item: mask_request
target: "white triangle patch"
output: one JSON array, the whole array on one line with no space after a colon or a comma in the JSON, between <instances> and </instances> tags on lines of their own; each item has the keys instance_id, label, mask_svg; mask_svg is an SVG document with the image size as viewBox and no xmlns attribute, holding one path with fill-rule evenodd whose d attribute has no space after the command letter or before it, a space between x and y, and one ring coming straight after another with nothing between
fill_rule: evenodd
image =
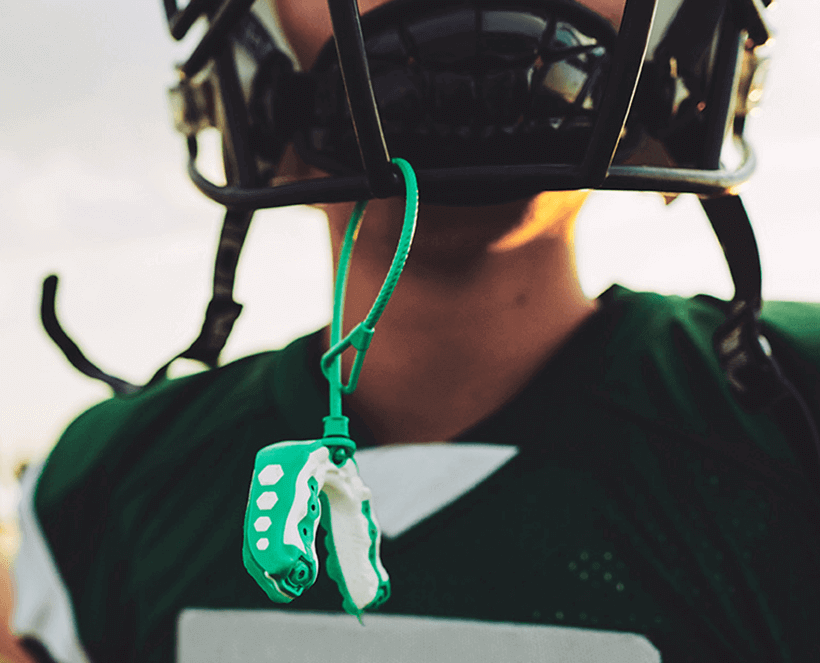
<instances>
[{"instance_id":1,"label":"white triangle patch","mask_svg":"<svg viewBox=\"0 0 820 663\"><path fill-rule=\"evenodd\" d=\"M453 502L493 474L518 453L518 447L507 445L450 443L392 445L358 450L355 455L361 477L373 494L373 507L384 537L396 538L414 526Z\"/></svg>"}]
</instances>

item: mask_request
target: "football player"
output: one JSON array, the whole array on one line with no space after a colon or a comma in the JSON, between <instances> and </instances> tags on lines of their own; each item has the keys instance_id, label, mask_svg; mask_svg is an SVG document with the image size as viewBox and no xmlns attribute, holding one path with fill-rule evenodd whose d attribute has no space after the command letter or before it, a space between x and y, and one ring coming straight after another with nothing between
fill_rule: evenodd
<instances>
[{"instance_id":1,"label":"football player","mask_svg":"<svg viewBox=\"0 0 820 663\"><path fill-rule=\"evenodd\" d=\"M107 380L118 394L72 422L45 464L27 473L14 626L31 660L161 663L174 660L178 619L189 609L274 609L240 560L249 482L277 486L283 471L254 471L256 453L271 443L322 440L328 397L335 387L323 358L339 338L325 328L277 350L219 366L218 355L240 308L232 299L233 270L254 209L299 203L315 204L326 212L337 273L348 265L343 247L356 201L371 200L359 227L344 300L345 336L368 318L395 258L411 184L393 159L406 159L418 178L418 224L405 268L379 321L341 359L344 379L363 369L343 401L356 460L381 528L380 558L392 584L382 614L550 626L642 636L666 662L806 661L820 658L816 626L820 618L820 458L815 421L820 405L820 311L817 306L761 302L757 248L736 189L753 171L753 155L743 136L745 118L760 95L769 32L761 0L362 0L357 7L349 0L192 1L183 9L166 0L170 30L179 39L201 15L209 25L172 94L195 185L228 208L217 261L214 295L199 339L180 356L201 360L211 370L172 380L162 370L143 388L121 382L74 358L89 375ZM615 284L595 299L582 292L575 267L572 230L580 208L593 188L698 193L726 254L737 292L731 302L633 292ZM227 186L215 186L196 169L197 133L209 125L221 130ZM344 583L321 572L284 611L339 611ZM270 490L253 502L272 513L283 497ZM319 568L340 570L333 551L319 548ZM260 515L257 533L271 525Z\"/></svg>"}]
</instances>

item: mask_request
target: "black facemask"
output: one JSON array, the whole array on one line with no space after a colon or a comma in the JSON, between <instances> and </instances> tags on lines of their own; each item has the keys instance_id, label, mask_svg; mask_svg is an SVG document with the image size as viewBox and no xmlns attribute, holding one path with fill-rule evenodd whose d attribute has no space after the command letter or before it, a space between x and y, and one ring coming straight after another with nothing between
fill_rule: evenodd
<instances>
[{"instance_id":1,"label":"black facemask","mask_svg":"<svg viewBox=\"0 0 820 663\"><path fill-rule=\"evenodd\" d=\"M579 4L557 0L526 0L512 4L474 0L425 2L396 0L362 16L362 26L376 99L380 109L386 141L392 156L403 157L419 169L524 163L580 164L599 111L617 32L607 20ZM252 125L268 159L279 154L291 130L298 153L306 162L339 176L363 171L334 45L332 39L321 51L309 74L294 74L283 56L270 59L258 72L250 105Z\"/></svg>"}]
</instances>

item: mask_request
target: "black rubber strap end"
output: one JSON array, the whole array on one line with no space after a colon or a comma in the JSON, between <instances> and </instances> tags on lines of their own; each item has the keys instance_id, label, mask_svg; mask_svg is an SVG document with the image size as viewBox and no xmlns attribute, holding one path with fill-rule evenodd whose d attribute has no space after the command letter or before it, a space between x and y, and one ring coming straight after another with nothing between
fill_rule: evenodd
<instances>
[{"instance_id":1,"label":"black rubber strap end","mask_svg":"<svg viewBox=\"0 0 820 663\"><path fill-rule=\"evenodd\" d=\"M51 274L43 282L40 312L41 312L41 321L46 332L51 339L60 349L70 364L86 376L99 380L108 384L117 395L123 395L133 393L139 390L139 387L121 379L107 374L89 360L83 353L74 341L69 337L60 324L56 314L56 293L59 280L57 275Z\"/></svg>"}]
</instances>

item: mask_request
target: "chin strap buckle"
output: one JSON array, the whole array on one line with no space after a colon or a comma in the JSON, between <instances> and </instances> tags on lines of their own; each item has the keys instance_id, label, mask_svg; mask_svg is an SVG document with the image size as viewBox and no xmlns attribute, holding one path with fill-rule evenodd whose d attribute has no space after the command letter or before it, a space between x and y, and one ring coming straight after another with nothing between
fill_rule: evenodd
<instances>
[{"instance_id":1,"label":"chin strap buckle","mask_svg":"<svg viewBox=\"0 0 820 663\"><path fill-rule=\"evenodd\" d=\"M217 94L214 87L213 66L209 65L191 79L182 75L179 84L174 87L168 89L168 100L175 129L187 137L195 136L204 129L217 126L216 119L216 102Z\"/></svg>"},{"instance_id":2,"label":"chin strap buckle","mask_svg":"<svg viewBox=\"0 0 820 663\"><path fill-rule=\"evenodd\" d=\"M765 336L760 333L757 321L759 310L743 301L737 301L732 304L732 313L716 332L713 338L714 347L720 364L726 376L733 394L742 407L748 411L758 411L780 400L790 393L784 384L784 377L780 368L772 355L771 347Z\"/></svg>"}]
</instances>

